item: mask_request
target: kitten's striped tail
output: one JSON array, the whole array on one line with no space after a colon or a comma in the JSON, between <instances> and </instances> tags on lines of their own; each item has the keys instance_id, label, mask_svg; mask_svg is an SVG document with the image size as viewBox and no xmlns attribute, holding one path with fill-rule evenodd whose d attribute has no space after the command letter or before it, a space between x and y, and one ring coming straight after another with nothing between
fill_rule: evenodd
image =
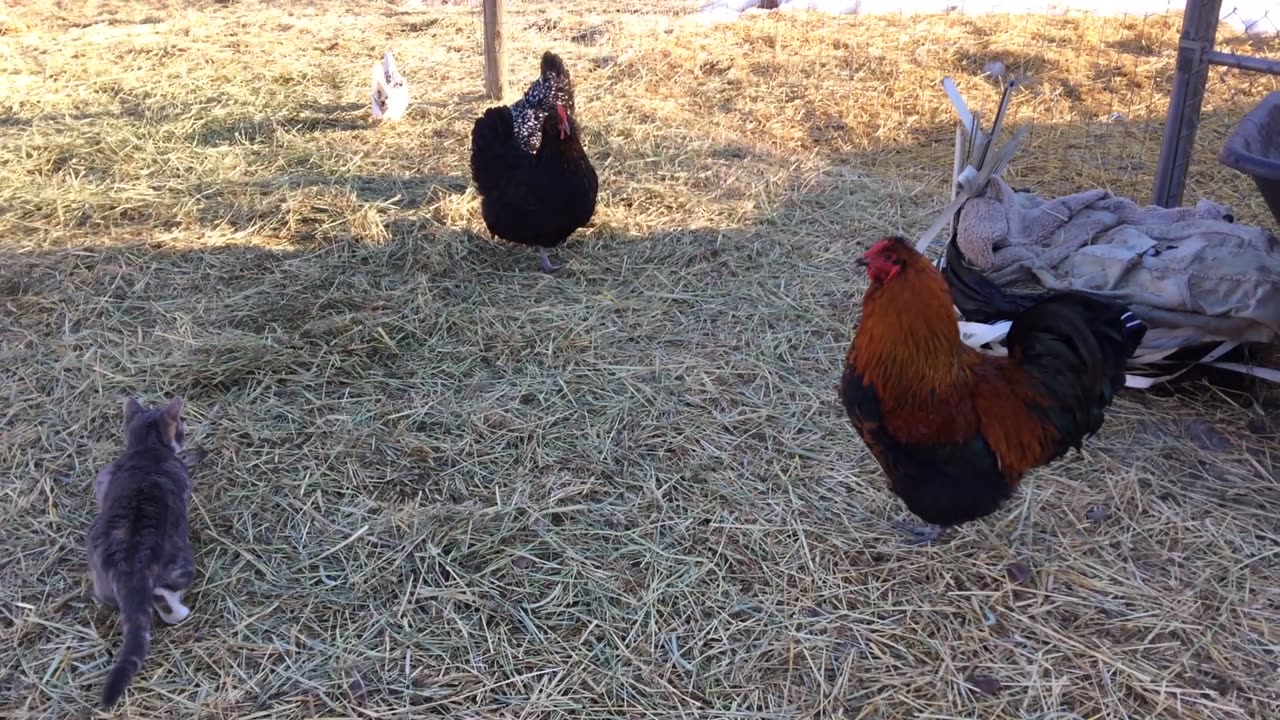
<instances>
[{"instance_id":1,"label":"kitten's striped tail","mask_svg":"<svg viewBox=\"0 0 1280 720\"><path fill-rule=\"evenodd\" d=\"M124 641L106 680L101 697L103 708L111 708L119 701L134 676L141 668L149 649L153 618L153 580L149 575L141 573L131 578L120 588L123 592L119 594L121 615L123 623Z\"/></svg>"}]
</instances>

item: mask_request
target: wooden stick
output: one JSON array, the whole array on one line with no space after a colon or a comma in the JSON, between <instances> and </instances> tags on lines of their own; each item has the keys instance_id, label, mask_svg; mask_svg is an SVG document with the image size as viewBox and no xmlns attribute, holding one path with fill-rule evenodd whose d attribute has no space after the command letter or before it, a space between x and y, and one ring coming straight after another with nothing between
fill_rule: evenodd
<instances>
[{"instance_id":1,"label":"wooden stick","mask_svg":"<svg viewBox=\"0 0 1280 720\"><path fill-rule=\"evenodd\" d=\"M505 15L505 0L484 0L483 5L484 31L485 89L488 98L501 101L505 91L505 59L503 51L503 27Z\"/></svg>"}]
</instances>

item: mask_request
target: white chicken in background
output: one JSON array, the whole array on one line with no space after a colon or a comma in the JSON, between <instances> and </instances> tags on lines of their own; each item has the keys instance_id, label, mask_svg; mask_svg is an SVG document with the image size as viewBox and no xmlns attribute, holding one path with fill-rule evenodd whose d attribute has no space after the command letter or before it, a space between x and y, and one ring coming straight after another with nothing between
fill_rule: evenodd
<instances>
[{"instance_id":1,"label":"white chicken in background","mask_svg":"<svg viewBox=\"0 0 1280 720\"><path fill-rule=\"evenodd\" d=\"M397 71L394 59L391 52L387 50L381 63L374 63L372 70L372 101L371 110L374 121L396 121L402 119L409 103L409 91L407 83L401 74Z\"/></svg>"}]
</instances>

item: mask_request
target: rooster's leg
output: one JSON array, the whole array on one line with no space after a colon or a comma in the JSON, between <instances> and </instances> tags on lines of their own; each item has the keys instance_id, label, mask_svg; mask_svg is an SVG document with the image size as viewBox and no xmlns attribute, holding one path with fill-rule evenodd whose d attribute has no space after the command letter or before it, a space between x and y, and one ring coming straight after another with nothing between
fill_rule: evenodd
<instances>
[{"instance_id":1,"label":"rooster's leg","mask_svg":"<svg viewBox=\"0 0 1280 720\"><path fill-rule=\"evenodd\" d=\"M917 545L928 544L937 541L944 531L943 527L929 523L915 523L904 521L897 521L892 523L893 527L910 535L912 539L908 540L908 544Z\"/></svg>"},{"instance_id":2,"label":"rooster's leg","mask_svg":"<svg viewBox=\"0 0 1280 720\"><path fill-rule=\"evenodd\" d=\"M542 272L550 274L559 271L562 266L553 265L550 260L547 250L544 248L540 248L538 252L539 258L539 266Z\"/></svg>"}]
</instances>

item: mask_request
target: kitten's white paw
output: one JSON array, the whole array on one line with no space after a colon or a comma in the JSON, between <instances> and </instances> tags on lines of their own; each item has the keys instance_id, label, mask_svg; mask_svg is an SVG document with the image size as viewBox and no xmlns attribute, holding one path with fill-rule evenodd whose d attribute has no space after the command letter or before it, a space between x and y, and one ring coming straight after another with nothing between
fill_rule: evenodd
<instances>
[{"instance_id":1,"label":"kitten's white paw","mask_svg":"<svg viewBox=\"0 0 1280 720\"><path fill-rule=\"evenodd\" d=\"M190 608L179 603L173 610L169 617L163 618L168 624L175 625L181 623L190 617L191 613Z\"/></svg>"},{"instance_id":2,"label":"kitten's white paw","mask_svg":"<svg viewBox=\"0 0 1280 720\"><path fill-rule=\"evenodd\" d=\"M156 610L167 624L176 625L186 620L192 614L190 609L181 602L182 592L176 592L163 588L155 588L154 595L163 598L163 602L154 603Z\"/></svg>"}]
</instances>

